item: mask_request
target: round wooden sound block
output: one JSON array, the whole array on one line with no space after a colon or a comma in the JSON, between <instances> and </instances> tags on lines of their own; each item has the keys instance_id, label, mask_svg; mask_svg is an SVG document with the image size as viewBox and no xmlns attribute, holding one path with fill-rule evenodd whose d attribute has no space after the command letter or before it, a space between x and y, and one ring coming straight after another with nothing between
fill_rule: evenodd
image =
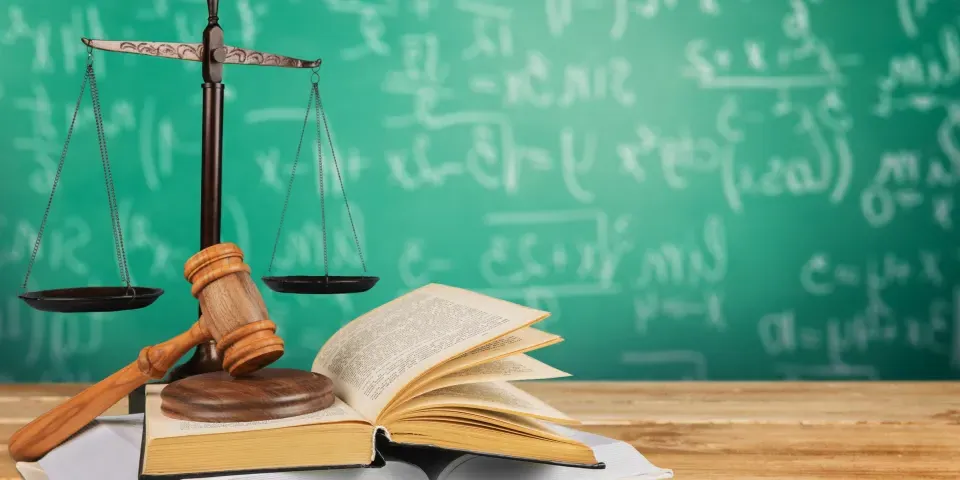
<instances>
[{"instance_id":1,"label":"round wooden sound block","mask_svg":"<svg viewBox=\"0 0 960 480\"><path fill-rule=\"evenodd\" d=\"M327 377L311 372L293 369L275 369L267 368L244 376L235 378L222 371L193 376L178 380L164 387L161 392L161 411L169 417L190 421L219 423L230 422L245 422L284 418L311 413L327 408L334 403L333 382Z\"/></svg>"}]
</instances>

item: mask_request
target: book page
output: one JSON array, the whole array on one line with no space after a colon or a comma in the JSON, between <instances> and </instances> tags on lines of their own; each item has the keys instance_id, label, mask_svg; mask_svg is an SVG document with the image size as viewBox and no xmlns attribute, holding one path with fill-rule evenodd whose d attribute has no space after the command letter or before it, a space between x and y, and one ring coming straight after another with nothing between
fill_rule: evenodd
<instances>
[{"instance_id":1,"label":"book page","mask_svg":"<svg viewBox=\"0 0 960 480\"><path fill-rule=\"evenodd\" d=\"M580 424L578 421L555 409L541 400L506 382L498 381L446 387L426 393L403 404L390 414L386 423L394 419L402 418L405 412L415 412L419 415L432 408L464 407L525 416L546 420L561 424Z\"/></svg>"},{"instance_id":2,"label":"book page","mask_svg":"<svg viewBox=\"0 0 960 480\"><path fill-rule=\"evenodd\" d=\"M500 479L549 480L582 480L586 478L598 480L663 480L673 478L673 470L656 467L632 446L626 442L565 428L570 438L591 448L597 461L605 463L606 469L585 471L574 467L528 462L515 459L507 459L473 455L464 455L458 462L453 462L438 475L431 477L435 480L477 480Z\"/></svg>"},{"instance_id":3,"label":"book page","mask_svg":"<svg viewBox=\"0 0 960 480\"><path fill-rule=\"evenodd\" d=\"M146 424L148 438L165 438L271 429L307 425L352 422L371 424L338 397L330 407L313 413L280 419L266 420L250 422L225 422L221 423L207 422L196 422L176 419L168 417L161 412L161 392L163 385L148 385L146 392L145 414L149 420Z\"/></svg>"},{"instance_id":4,"label":"book page","mask_svg":"<svg viewBox=\"0 0 960 480\"><path fill-rule=\"evenodd\" d=\"M465 290L432 283L413 291L358 318L339 330L322 348L315 359L312 370L334 380L336 394L367 418L376 419L387 405L403 388L421 375L453 357L545 318L549 313Z\"/></svg>"},{"instance_id":5,"label":"book page","mask_svg":"<svg viewBox=\"0 0 960 480\"><path fill-rule=\"evenodd\" d=\"M484 480L493 478L535 480L581 480L585 477L600 480L657 480L673 478L673 470L656 467L631 445L623 441L558 426L553 426L568 437L591 448L597 461L605 463L606 469L590 471L588 475L581 469L567 466L551 465L480 456L470 456L468 461L462 461L445 470L444 475L437 476L435 480Z\"/></svg>"},{"instance_id":6,"label":"book page","mask_svg":"<svg viewBox=\"0 0 960 480\"><path fill-rule=\"evenodd\" d=\"M528 327L496 339L455 357L442 366L448 368L454 368L458 366L473 365L492 359L516 353L523 353L564 341L562 337L542 331L532 327Z\"/></svg>"},{"instance_id":7,"label":"book page","mask_svg":"<svg viewBox=\"0 0 960 480\"><path fill-rule=\"evenodd\" d=\"M430 382L418 388L414 391L404 391L404 399L414 398L427 392L451 386L457 385L495 381L515 381L557 378L570 376L570 374L550 366L526 354L518 354L509 357L481 364L458 371L452 373Z\"/></svg>"},{"instance_id":8,"label":"book page","mask_svg":"<svg viewBox=\"0 0 960 480\"><path fill-rule=\"evenodd\" d=\"M14 465L24 480L49 480L49 479L45 471L41 468L39 464L35 462L18 462Z\"/></svg>"},{"instance_id":9,"label":"book page","mask_svg":"<svg viewBox=\"0 0 960 480\"><path fill-rule=\"evenodd\" d=\"M359 468L289 471L206 477L206 480L386 480L431 480L423 470L415 464L404 460L387 457L386 465L380 468Z\"/></svg>"},{"instance_id":10,"label":"book page","mask_svg":"<svg viewBox=\"0 0 960 480\"><path fill-rule=\"evenodd\" d=\"M402 393L394 398L381 414L385 414L404 401L412 397L411 392L415 393L421 390L428 384L438 379L459 371L516 354L531 351L561 342L563 338L531 327L527 327L498 338L457 356L431 370L411 384L403 387Z\"/></svg>"},{"instance_id":11,"label":"book page","mask_svg":"<svg viewBox=\"0 0 960 480\"><path fill-rule=\"evenodd\" d=\"M442 377L477 365L516 354L527 352L562 342L563 338L528 326L475 348L465 353L459 355L435 368L407 388L418 389L425 384Z\"/></svg>"},{"instance_id":12,"label":"book page","mask_svg":"<svg viewBox=\"0 0 960 480\"><path fill-rule=\"evenodd\" d=\"M122 416L98 417L76 434L32 464L34 468L27 471L21 470L25 480L67 479L74 480L127 480L137 477L143 422L143 415L134 414Z\"/></svg>"},{"instance_id":13,"label":"book page","mask_svg":"<svg viewBox=\"0 0 960 480\"><path fill-rule=\"evenodd\" d=\"M426 412L409 412L402 422L447 421L451 419L481 422L497 428L504 428L510 431L522 433L531 436L569 443L571 439L558 433L554 429L560 426L528 417L505 413L462 407L452 407L441 409L431 409Z\"/></svg>"}]
</instances>

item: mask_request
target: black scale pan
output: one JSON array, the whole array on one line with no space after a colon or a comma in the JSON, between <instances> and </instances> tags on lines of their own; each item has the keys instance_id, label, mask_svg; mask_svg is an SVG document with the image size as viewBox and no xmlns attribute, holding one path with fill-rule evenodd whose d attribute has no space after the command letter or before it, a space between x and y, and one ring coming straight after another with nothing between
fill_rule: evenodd
<instances>
[{"instance_id":1,"label":"black scale pan","mask_svg":"<svg viewBox=\"0 0 960 480\"><path fill-rule=\"evenodd\" d=\"M117 287L106 287L88 287L66 288L26 292L18 296L29 306L41 311L67 313L110 312L139 309L150 305L163 294L163 290L158 288L121 286Z\"/></svg>"}]
</instances>

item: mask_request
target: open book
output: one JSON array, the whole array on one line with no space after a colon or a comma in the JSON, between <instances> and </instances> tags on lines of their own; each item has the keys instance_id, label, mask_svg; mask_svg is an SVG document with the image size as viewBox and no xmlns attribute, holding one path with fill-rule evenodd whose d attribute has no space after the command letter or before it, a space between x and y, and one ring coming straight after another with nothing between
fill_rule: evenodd
<instances>
[{"instance_id":1,"label":"open book","mask_svg":"<svg viewBox=\"0 0 960 480\"><path fill-rule=\"evenodd\" d=\"M355 319L332 336L320 350L311 369L334 380L337 401L332 407L315 413L277 420L230 424L187 422L163 416L160 409L162 385L149 385L146 390L144 442L141 469L144 477L196 475L378 465L377 437L391 444L433 448L589 468L602 468L591 447L551 425L575 425L580 423L508 382L568 376L524 353L562 341L560 337L530 327L549 313L458 288L432 284L410 292Z\"/></svg>"}]
</instances>

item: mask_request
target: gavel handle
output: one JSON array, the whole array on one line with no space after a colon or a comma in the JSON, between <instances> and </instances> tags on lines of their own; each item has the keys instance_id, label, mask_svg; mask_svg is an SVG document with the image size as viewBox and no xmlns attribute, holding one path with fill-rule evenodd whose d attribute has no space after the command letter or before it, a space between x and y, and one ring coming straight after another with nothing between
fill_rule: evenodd
<instances>
[{"instance_id":1,"label":"gavel handle","mask_svg":"<svg viewBox=\"0 0 960 480\"><path fill-rule=\"evenodd\" d=\"M137 359L112 375L89 387L70 399L37 418L14 433L9 442L9 453L15 461L35 461L62 443L131 392L151 379L160 379L187 351L212 338L200 319L187 331L165 342L142 349Z\"/></svg>"}]
</instances>

